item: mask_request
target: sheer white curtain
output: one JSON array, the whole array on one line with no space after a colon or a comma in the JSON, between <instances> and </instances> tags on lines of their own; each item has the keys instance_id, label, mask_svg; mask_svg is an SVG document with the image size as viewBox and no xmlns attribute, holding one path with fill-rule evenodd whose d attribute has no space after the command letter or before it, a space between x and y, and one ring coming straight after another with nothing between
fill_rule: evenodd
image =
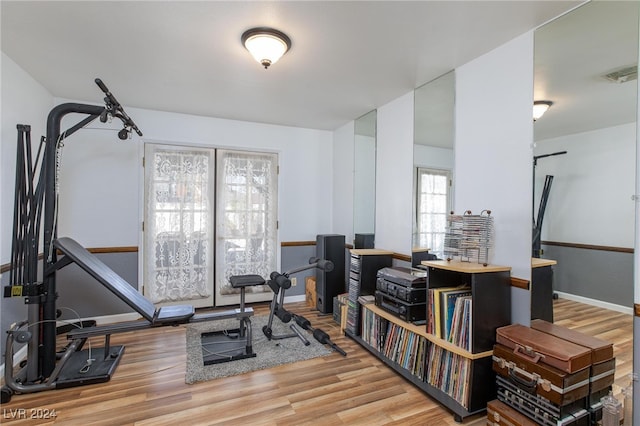
<instances>
[{"instance_id":1,"label":"sheer white curtain","mask_svg":"<svg viewBox=\"0 0 640 426\"><path fill-rule=\"evenodd\" d=\"M445 170L438 170L422 168L418 168L417 173L417 213L417 247L429 247L429 251L441 258L444 254L444 241L446 226L446 220L450 210L450 172Z\"/></svg>"},{"instance_id":2,"label":"sheer white curtain","mask_svg":"<svg viewBox=\"0 0 640 426\"><path fill-rule=\"evenodd\" d=\"M255 274L260 275L266 279L272 271L277 270L277 191L278 161L277 154L222 150L217 151L217 167L216 280L216 292L223 296L216 299L216 304L224 304L224 296L235 293L228 282L231 275ZM246 288L249 293L270 292L267 286Z\"/></svg>"},{"instance_id":3,"label":"sheer white curtain","mask_svg":"<svg viewBox=\"0 0 640 426\"><path fill-rule=\"evenodd\" d=\"M146 203L144 236L145 294L155 303L186 301L203 301L198 306L212 305L213 299L213 206L212 197L214 186L215 151L155 144L145 144L145 189Z\"/></svg>"}]
</instances>

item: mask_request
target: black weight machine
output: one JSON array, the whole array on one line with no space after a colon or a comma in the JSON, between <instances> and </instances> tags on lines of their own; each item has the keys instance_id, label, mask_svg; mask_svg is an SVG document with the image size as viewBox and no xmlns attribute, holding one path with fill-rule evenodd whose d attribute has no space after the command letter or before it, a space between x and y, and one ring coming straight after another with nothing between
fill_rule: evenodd
<instances>
[{"instance_id":1,"label":"black weight machine","mask_svg":"<svg viewBox=\"0 0 640 426\"><path fill-rule=\"evenodd\" d=\"M98 118L104 123L111 118L118 118L124 126L117 134L121 140L127 139L133 130L141 136L140 130L100 79L95 79L96 83L105 95L103 106L72 103L60 104L52 109L47 117L46 137L42 139L34 162L31 153L30 126L18 125L18 152L16 168L16 195L14 209L14 223L11 262L10 286L5 289L5 296L23 297L28 307L28 319L12 327L8 332L5 359L5 385L2 389L2 401L9 400L13 391L21 392L36 391L53 388L63 366L70 357L73 350L79 350L85 341L79 341L71 345L58 362L56 350L56 321L58 314L56 307L56 270L63 266L58 263L54 242L57 236L57 218L58 196L57 181L61 149L64 145L64 140ZM14 342L28 344L26 365L17 377L13 377L13 355L12 348ZM43 221L43 244L42 281L38 281L38 254L41 217ZM70 114L79 114L85 117L68 129L61 131L62 118Z\"/></svg>"},{"instance_id":2,"label":"black weight machine","mask_svg":"<svg viewBox=\"0 0 640 426\"><path fill-rule=\"evenodd\" d=\"M285 309L283 303L284 303L285 291L291 287L290 275L310 269L317 268L327 272L331 272L334 266L331 261L313 257L309 259L309 264L281 273L275 271L270 274L270 278L267 282L274 294L270 307L270 312L267 324L263 327L262 331L269 340L275 340L298 337L307 347L310 343L299 329L293 324L288 325L294 333L277 335L273 333L272 328L274 317L276 317L286 324L293 320L303 329L310 331L315 339L322 344L327 345L344 356L348 355L341 348L331 341L330 336L322 330L312 327L310 321L301 315L295 314Z\"/></svg>"},{"instance_id":3,"label":"black weight machine","mask_svg":"<svg viewBox=\"0 0 640 426\"><path fill-rule=\"evenodd\" d=\"M547 204L554 176L550 175L546 175L539 206L537 220L536 220L534 211L532 214L533 225L532 234L532 257L538 258L542 255L541 244L541 239L542 225ZM566 154L567 151L554 152L556 153L545 154L533 157L533 192L532 210L535 207L535 179L537 163L539 159L554 156Z\"/></svg>"},{"instance_id":4,"label":"black weight machine","mask_svg":"<svg viewBox=\"0 0 640 426\"><path fill-rule=\"evenodd\" d=\"M193 306L187 305L156 307L132 286L74 240L57 236L59 154L65 139L98 118L104 123L111 118L118 118L124 126L117 134L121 140L128 139L133 130L142 137L140 130L100 79L94 81L104 94L104 106L70 103L60 104L51 110L47 119L47 130L34 159L31 149L30 126L18 125L18 146L16 170L16 191L11 262L10 285L5 288L4 297L23 297L28 307L27 320L14 324L7 332L5 352L5 385L1 388L2 403L9 402L13 393L28 393L105 382L110 380L124 352L124 346L110 346L110 334L139 330L153 327L232 318L240 320L239 335L243 337L241 349L235 348L232 356L223 355L224 360L232 360L256 355L252 352L250 319L254 310L244 307L244 291L247 286L264 284L264 280L257 276L238 276L230 283L241 292L241 304L239 309L197 315ZM95 322L66 325L68 344L60 353L56 349L59 311L56 307L56 271L72 263L76 264L141 315L142 320L95 327ZM22 368L14 375L14 343L27 344L27 359L21 363ZM61 131L61 121L67 114L79 114L86 117L65 131ZM41 217L43 217L43 242L42 281L38 281L38 257ZM82 349L89 338L104 336L104 347Z\"/></svg>"}]
</instances>

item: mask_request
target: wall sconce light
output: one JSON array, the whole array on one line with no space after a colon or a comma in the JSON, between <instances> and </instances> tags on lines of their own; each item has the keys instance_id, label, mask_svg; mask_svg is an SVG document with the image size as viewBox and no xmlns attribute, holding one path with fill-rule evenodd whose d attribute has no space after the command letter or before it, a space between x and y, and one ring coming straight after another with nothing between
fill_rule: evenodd
<instances>
[{"instance_id":1,"label":"wall sconce light","mask_svg":"<svg viewBox=\"0 0 640 426\"><path fill-rule=\"evenodd\" d=\"M291 47L291 41L289 37L280 31L271 28L263 27L246 30L241 37L242 43L255 59L266 69L271 65L277 62Z\"/></svg>"},{"instance_id":2,"label":"wall sconce light","mask_svg":"<svg viewBox=\"0 0 640 426\"><path fill-rule=\"evenodd\" d=\"M548 101L534 101L533 110L533 118L534 122L544 115L544 114L550 107L553 103L554 102Z\"/></svg>"}]
</instances>

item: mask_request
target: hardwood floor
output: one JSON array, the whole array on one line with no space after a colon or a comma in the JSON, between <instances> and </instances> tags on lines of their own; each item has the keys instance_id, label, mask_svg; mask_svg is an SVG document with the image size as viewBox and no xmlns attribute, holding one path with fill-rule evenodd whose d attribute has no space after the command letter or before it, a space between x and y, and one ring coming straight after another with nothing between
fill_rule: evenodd
<instances>
[{"instance_id":1,"label":"hardwood floor","mask_svg":"<svg viewBox=\"0 0 640 426\"><path fill-rule=\"evenodd\" d=\"M102 384L13 396L11 402L3 405L1 423L37 425L53 424L76 425L174 425L182 423L190 425L413 425L455 425L452 414L413 385L399 376L355 342L341 334L331 315L322 315L308 309L304 303L292 303L287 308L308 318L314 327L321 328L330 334L332 340L348 353L347 358L335 353L328 356L237 376L189 385L185 384L185 326L166 327L113 335L111 341L113 345L126 345L125 354L112 380ZM632 316L561 299L554 302L555 322L613 342L616 359L616 391L628 384L628 375L632 370ZM485 425L485 415L478 415L464 420L463 425ZM253 305L256 315L268 313L268 304ZM44 414L55 412L56 418L44 419ZM95 341L96 346L103 345L100 339ZM33 413L39 419L30 418Z\"/></svg>"},{"instance_id":2,"label":"hardwood floor","mask_svg":"<svg viewBox=\"0 0 640 426\"><path fill-rule=\"evenodd\" d=\"M614 356L616 360L616 369L615 380L613 388L614 394L618 394L621 390L629 384L629 376L633 370L633 319L632 315L617 312L575 302L564 299L559 299L554 302L554 323L591 335L610 342L614 342Z\"/></svg>"}]
</instances>

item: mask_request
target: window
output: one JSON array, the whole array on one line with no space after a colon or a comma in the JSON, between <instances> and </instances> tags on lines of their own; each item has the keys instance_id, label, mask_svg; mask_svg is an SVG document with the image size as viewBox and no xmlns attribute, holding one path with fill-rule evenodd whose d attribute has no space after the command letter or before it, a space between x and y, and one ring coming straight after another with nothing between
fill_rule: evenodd
<instances>
[{"instance_id":1,"label":"window","mask_svg":"<svg viewBox=\"0 0 640 426\"><path fill-rule=\"evenodd\" d=\"M419 247L425 247L430 249L430 252L443 259L444 254L444 240L447 216L450 212L450 194L451 182L450 171L421 168L417 168L417 182L416 189L417 193L416 214L416 234L414 244Z\"/></svg>"}]
</instances>

